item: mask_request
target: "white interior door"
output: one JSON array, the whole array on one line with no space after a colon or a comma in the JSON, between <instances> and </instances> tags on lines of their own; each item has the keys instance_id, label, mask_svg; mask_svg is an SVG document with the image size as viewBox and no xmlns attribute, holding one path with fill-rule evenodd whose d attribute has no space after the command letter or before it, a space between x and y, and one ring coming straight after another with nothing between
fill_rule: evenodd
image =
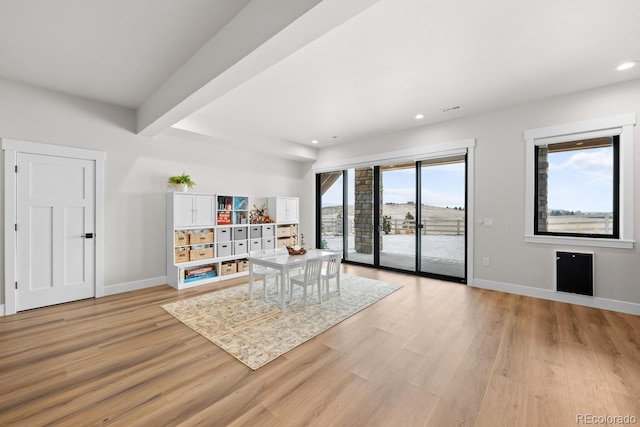
<instances>
[{"instance_id":1,"label":"white interior door","mask_svg":"<svg viewBox=\"0 0 640 427\"><path fill-rule=\"evenodd\" d=\"M16 246L16 310L23 310L87 298L95 297L95 161L35 154L17 153L16 217L17 221Z\"/></svg>"}]
</instances>

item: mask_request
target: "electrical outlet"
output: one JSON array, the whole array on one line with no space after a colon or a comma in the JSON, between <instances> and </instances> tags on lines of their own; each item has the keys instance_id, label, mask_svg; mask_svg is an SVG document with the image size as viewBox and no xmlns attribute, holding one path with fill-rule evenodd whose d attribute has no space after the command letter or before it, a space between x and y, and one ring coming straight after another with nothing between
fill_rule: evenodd
<instances>
[{"instance_id":1,"label":"electrical outlet","mask_svg":"<svg viewBox=\"0 0 640 427\"><path fill-rule=\"evenodd\" d=\"M486 267L490 266L490 258L488 257L483 257L483 266L488 266Z\"/></svg>"}]
</instances>

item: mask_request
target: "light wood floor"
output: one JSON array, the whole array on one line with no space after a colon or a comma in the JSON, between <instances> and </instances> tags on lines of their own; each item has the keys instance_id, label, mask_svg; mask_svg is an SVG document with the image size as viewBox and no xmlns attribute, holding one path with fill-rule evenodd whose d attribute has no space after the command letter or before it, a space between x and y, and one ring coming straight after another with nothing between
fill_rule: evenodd
<instances>
[{"instance_id":1,"label":"light wood floor","mask_svg":"<svg viewBox=\"0 0 640 427\"><path fill-rule=\"evenodd\" d=\"M0 318L0 426L66 425L173 426L291 426L302 425L325 426L575 426L577 414L636 416L640 425L640 317L483 290L467 286L347 265L344 272L401 284L404 288L254 372L165 312L159 305L212 290L212 285L178 292L167 286L45 308Z\"/></svg>"}]
</instances>

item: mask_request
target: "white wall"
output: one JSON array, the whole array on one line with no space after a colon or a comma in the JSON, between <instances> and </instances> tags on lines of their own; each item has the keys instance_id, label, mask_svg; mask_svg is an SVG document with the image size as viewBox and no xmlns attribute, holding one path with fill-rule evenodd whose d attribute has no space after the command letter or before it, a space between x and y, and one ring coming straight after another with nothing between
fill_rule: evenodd
<instances>
[{"instance_id":1,"label":"white wall","mask_svg":"<svg viewBox=\"0 0 640 427\"><path fill-rule=\"evenodd\" d=\"M133 111L35 88L0 79L0 137L102 150L106 152L105 225L105 286L116 291L163 281L165 273L165 228L164 194L166 176L187 171L197 183L196 191L247 194L259 203L262 197L276 195L301 196L301 229L308 244L314 244L314 178L310 164L302 164L263 155L255 156L224 143L195 142L179 137L164 135L151 139L133 134L135 115ZM474 236L475 272L470 282L477 285L545 297L554 287L553 267L555 246L524 243L524 144L521 133L527 129L640 111L640 80L627 83L550 99L493 112L359 141L343 146L329 147L319 150L319 163L476 137L475 209L477 218L493 217L495 227L476 227ZM595 253L596 295L599 299L640 304L640 288L634 278L640 277L640 266L637 249L623 250L592 248ZM640 131L635 127L635 229L640 228L640 148ZM4 278L3 248L0 244L0 277ZM485 256L491 257L491 267L483 267L480 261ZM4 304L3 283L0 287L0 304Z\"/></svg>"},{"instance_id":2,"label":"white wall","mask_svg":"<svg viewBox=\"0 0 640 427\"><path fill-rule=\"evenodd\" d=\"M134 134L135 111L48 91L0 79L0 137L52 144L87 148L106 152L105 173L105 290L106 294L164 282L165 270L165 185L167 176L188 172L197 184L193 191L249 195L252 202L261 202L264 197L276 195L300 196L302 171L300 163L263 155L256 156L223 142L195 142L182 137L163 135L151 139ZM4 247L0 244L0 277L4 278ZM0 288L0 304L4 304L4 282ZM4 192L3 172L0 172L0 189ZM4 240L4 232L0 229L0 239ZM0 203L4 204L3 192ZM5 212L2 205L0 216Z\"/></svg>"},{"instance_id":3,"label":"white wall","mask_svg":"<svg viewBox=\"0 0 640 427\"><path fill-rule=\"evenodd\" d=\"M494 227L475 227L474 243L475 271L470 283L479 286L546 298L564 300L566 296L555 293L554 256L557 249L585 251L595 252L595 287L596 301L576 296L569 299L580 304L608 307L608 300L633 304L613 304L611 308L640 313L640 286L635 278L640 277L640 264L637 249L629 250L576 247L576 248L524 243L525 144L523 138L523 130L628 113L640 114L640 79L631 82L563 96L452 121L362 140L345 146L328 147L320 150L318 163L354 158L369 154L386 152L472 138L476 138L475 161L475 220L486 217L494 218ZM638 124L634 129L635 147L635 229L640 228L640 147L640 132ZM314 177L310 165L305 172L305 187L307 194L313 191ZM491 257L491 267L483 267L481 261L483 257ZM307 215L314 213L307 205L302 211Z\"/></svg>"}]
</instances>

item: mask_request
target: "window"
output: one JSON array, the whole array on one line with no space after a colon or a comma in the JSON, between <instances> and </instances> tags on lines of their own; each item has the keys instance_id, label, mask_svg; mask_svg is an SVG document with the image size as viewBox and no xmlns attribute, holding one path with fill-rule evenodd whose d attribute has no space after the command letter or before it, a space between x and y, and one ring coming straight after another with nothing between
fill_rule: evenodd
<instances>
[{"instance_id":1,"label":"window","mask_svg":"<svg viewBox=\"0 0 640 427\"><path fill-rule=\"evenodd\" d=\"M599 238L619 238L619 212L618 135L607 137L576 140L545 145L536 145L535 150L536 176L535 207L535 235L580 236Z\"/></svg>"},{"instance_id":2,"label":"window","mask_svg":"<svg viewBox=\"0 0 640 427\"><path fill-rule=\"evenodd\" d=\"M635 123L635 114L619 116L525 131L526 151L526 182L525 241L533 243L543 243L622 248L633 248L633 127Z\"/></svg>"}]
</instances>

